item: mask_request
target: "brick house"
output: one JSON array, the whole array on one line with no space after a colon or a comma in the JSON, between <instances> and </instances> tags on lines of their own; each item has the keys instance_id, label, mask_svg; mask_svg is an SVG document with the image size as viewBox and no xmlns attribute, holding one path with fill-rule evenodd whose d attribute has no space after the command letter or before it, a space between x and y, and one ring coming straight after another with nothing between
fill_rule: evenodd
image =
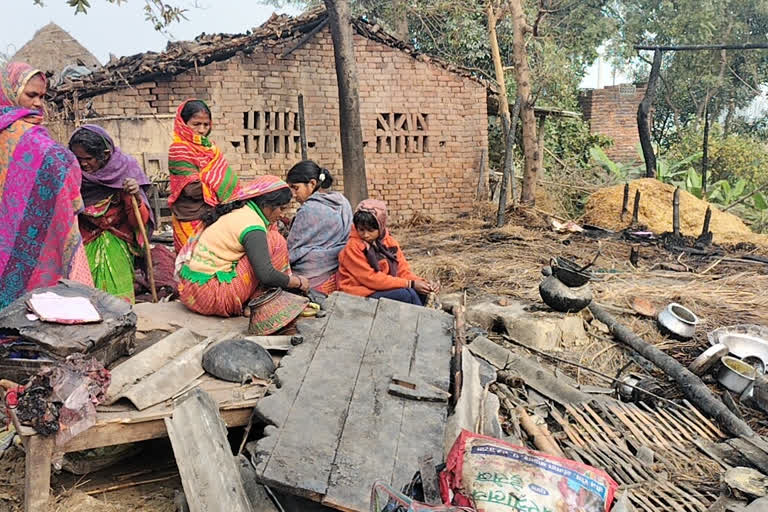
<instances>
[{"instance_id":1,"label":"brick house","mask_svg":"<svg viewBox=\"0 0 768 512\"><path fill-rule=\"evenodd\" d=\"M620 163L632 163L641 161L638 151L640 143L637 126L637 109L645 93L645 85L623 84L596 89L588 89L581 92L579 102L585 120L589 123L591 133L604 135L613 138L614 144L606 150L606 154L613 160Z\"/></svg>"},{"instance_id":2,"label":"brick house","mask_svg":"<svg viewBox=\"0 0 768 512\"><path fill-rule=\"evenodd\" d=\"M331 170L336 181L334 189L343 190L338 111L338 97L332 44L325 11L319 8L295 17L274 15L268 22L246 35L202 35L193 42L172 43L164 53L150 53L119 59L82 81L68 83L54 93L60 121L51 128L63 140L77 123L96 122L111 132L123 150L138 157L157 179L163 176L162 160L171 139L172 119L178 104L191 96L207 100L213 110L213 139L219 144L233 168L244 177L270 173L282 176L300 159L298 94L304 94L308 157ZM388 201L394 220L405 220L417 212L439 218L469 210L477 187L480 157L487 144L486 85L466 72L419 53L405 43L385 33L380 27L360 19L353 22L369 195Z\"/></svg>"},{"instance_id":3,"label":"brick house","mask_svg":"<svg viewBox=\"0 0 768 512\"><path fill-rule=\"evenodd\" d=\"M19 49L10 59L27 62L37 68L55 75L68 65L75 65L79 63L93 70L98 69L101 65L97 58L92 54L74 38L70 34L54 23L49 23L36 32L31 40Z\"/></svg>"}]
</instances>

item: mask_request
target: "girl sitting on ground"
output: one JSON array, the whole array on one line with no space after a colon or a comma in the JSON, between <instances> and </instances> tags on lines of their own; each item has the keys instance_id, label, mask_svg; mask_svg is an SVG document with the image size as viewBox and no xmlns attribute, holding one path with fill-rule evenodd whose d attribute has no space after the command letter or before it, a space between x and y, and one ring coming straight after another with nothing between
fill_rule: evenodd
<instances>
[{"instance_id":1,"label":"girl sitting on ground","mask_svg":"<svg viewBox=\"0 0 768 512\"><path fill-rule=\"evenodd\" d=\"M423 305L425 296L432 292L437 292L437 286L411 272L410 267L399 245L386 228L387 211L384 201L368 199L359 204L353 217L354 226L351 232L349 241L339 256L339 289L349 294L374 298L385 298L417 305Z\"/></svg>"}]
</instances>

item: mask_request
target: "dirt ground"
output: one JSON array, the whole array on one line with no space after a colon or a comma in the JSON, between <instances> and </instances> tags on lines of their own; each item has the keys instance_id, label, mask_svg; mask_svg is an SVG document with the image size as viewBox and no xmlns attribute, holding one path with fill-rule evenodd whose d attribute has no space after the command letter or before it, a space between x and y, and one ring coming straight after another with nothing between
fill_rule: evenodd
<instances>
[{"instance_id":1,"label":"dirt ground","mask_svg":"<svg viewBox=\"0 0 768 512\"><path fill-rule=\"evenodd\" d=\"M614 238L592 238L584 235L554 232L547 216L535 210L517 211L506 226L495 229L491 208L481 208L476 215L435 224L424 218L393 229L416 273L440 282L443 292L466 290L469 301L490 295L526 300L542 306L538 294L541 270L552 256L561 256L586 263L600 250L601 254L594 268L598 276L593 285L594 299L607 306L638 334L687 364L707 346L706 332L720 326L742 323L768 324L768 264L740 261L743 255L766 256L765 251L744 244L718 256L705 258L669 252L654 244L622 241ZM144 451L135 458L81 478L63 472L52 479L54 502L51 511L93 512L98 511L121 512L125 511L172 512L174 495L181 487L168 440L144 442ZM645 299L658 308L676 300L700 315L702 324L695 338L688 343L672 342L658 332L654 320L635 315L630 303L636 296ZM588 346L564 347L556 355L612 375L630 361L628 352L609 337L587 314L583 314L590 339ZM11 448L0 459L0 511L20 511L23 507L24 458L20 449ZM571 366L551 361L544 361L565 371L580 382L607 386L606 382ZM165 478L158 482L87 496L85 492L135 481L151 480ZM768 427L760 415L753 415L747 410L745 414L755 430L767 433ZM629 255L633 246L641 251L637 268L630 264ZM684 272L664 271L662 264L676 266ZM675 398L675 386L668 385L665 390L669 397Z\"/></svg>"}]
</instances>

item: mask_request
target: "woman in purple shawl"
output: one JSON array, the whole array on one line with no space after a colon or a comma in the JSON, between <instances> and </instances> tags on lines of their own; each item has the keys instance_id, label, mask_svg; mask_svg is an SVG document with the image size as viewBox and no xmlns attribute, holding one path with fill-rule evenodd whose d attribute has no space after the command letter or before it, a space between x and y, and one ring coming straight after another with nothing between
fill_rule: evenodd
<instances>
[{"instance_id":1,"label":"woman in purple shawl","mask_svg":"<svg viewBox=\"0 0 768 512\"><path fill-rule=\"evenodd\" d=\"M290 256L291 269L296 274L309 279L311 288L326 294L330 294L337 289L338 255L345 246L349 237L352 224L352 211L349 202L340 192L328 192L333 183L333 178L328 170L309 160L298 162L289 170L286 180L293 192L295 198L301 205L297 212L287 239Z\"/></svg>"},{"instance_id":2,"label":"woman in purple shawl","mask_svg":"<svg viewBox=\"0 0 768 512\"><path fill-rule=\"evenodd\" d=\"M139 206L142 221L147 227L147 232L151 233L154 221L146 194L150 181L134 158L122 153L105 130L97 125L83 125L72 134L68 147L76 156L82 170L82 182L81 193L85 206L84 212L80 214L80 228L95 286L127 301L134 302L134 257L141 253L141 242L138 232L139 223L132 206L131 197L136 196L141 199Z\"/></svg>"}]
</instances>

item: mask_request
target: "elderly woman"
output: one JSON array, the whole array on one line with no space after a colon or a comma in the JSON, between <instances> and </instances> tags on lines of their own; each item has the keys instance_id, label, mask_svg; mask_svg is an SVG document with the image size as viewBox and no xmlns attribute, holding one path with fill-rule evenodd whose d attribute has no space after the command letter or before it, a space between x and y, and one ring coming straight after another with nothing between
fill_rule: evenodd
<instances>
[{"instance_id":1,"label":"elderly woman","mask_svg":"<svg viewBox=\"0 0 768 512\"><path fill-rule=\"evenodd\" d=\"M269 288L309 290L309 280L291 273L286 242L273 223L280 218L283 210L291 200L291 192L286 183L274 176L264 176L245 186L227 201L217 206L203 218L204 228L200 234L191 238L178 256L180 300L190 309L201 314L227 317L243 314L250 300L260 296ZM270 334L289 324L302 312L307 301L291 294L282 294L284 298L268 307L269 311L259 323L262 334Z\"/></svg>"},{"instance_id":2,"label":"elderly woman","mask_svg":"<svg viewBox=\"0 0 768 512\"><path fill-rule=\"evenodd\" d=\"M312 161L307 160L294 165L288 172L286 180L293 192L295 198L301 205L297 212L287 239L291 266L294 272L309 279L311 288L326 294L334 292L337 288L338 256L347 243L352 225L352 210L348 201L340 192L328 192L333 183L333 178L329 171Z\"/></svg>"},{"instance_id":3,"label":"elderly woman","mask_svg":"<svg viewBox=\"0 0 768 512\"><path fill-rule=\"evenodd\" d=\"M28 291L38 287L53 286L62 278L69 278L92 286L92 279L83 247L77 217L83 206L80 194L81 170L74 156L64 147L56 143L41 123L43 119L43 99L48 85L44 74L25 63L11 62L0 68L0 220L0 310Z\"/></svg>"},{"instance_id":4,"label":"elderly woman","mask_svg":"<svg viewBox=\"0 0 768 512\"><path fill-rule=\"evenodd\" d=\"M221 151L209 138L212 127L211 111L204 101L191 99L184 102L178 107L174 124L173 141L169 149L170 194L168 202L171 209L175 248L178 253L186 242L202 225L201 219L216 206L230 198L238 189L238 176L231 169Z\"/></svg>"},{"instance_id":5,"label":"elderly woman","mask_svg":"<svg viewBox=\"0 0 768 512\"><path fill-rule=\"evenodd\" d=\"M85 209L80 215L80 228L95 286L109 293L134 303L134 257L140 253L141 243L137 235L139 226L132 204L132 196L138 196L138 203L142 223L147 225L147 232L152 233L153 220L146 192L151 183L136 160L120 151L106 131L99 126L86 124L75 131L70 138L69 147L81 165L83 179L81 191Z\"/></svg>"}]
</instances>

